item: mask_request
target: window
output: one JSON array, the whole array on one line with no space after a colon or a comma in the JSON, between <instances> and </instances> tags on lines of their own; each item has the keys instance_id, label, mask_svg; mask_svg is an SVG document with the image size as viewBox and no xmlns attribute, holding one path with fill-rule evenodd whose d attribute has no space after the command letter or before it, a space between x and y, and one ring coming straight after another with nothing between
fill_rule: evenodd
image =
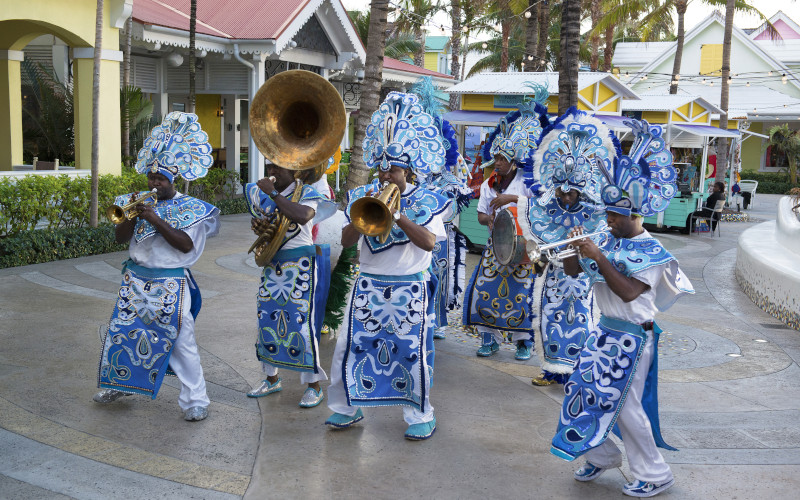
<instances>
[{"instance_id":1,"label":"window","mask_svg":"<svg viewBox=\"0 0 800 500\"><path fill-rule=\"evenodd\" d=\"M769 146L766 151L765 163L765 167L776 168L784 168L788 169L789 165L785 153L779 151L773 146Z\"/></svg>"},{"instance_id":2,"label":"window","mask_svg":"<svg viewBox=\"0 0 800 500\"><path fill-rule=\"evenodd\" d=\"M722 44L702 44L701 49L700 75L714 75L718 76L721 74L722 60Z\"/></svg>"}]
</instances>

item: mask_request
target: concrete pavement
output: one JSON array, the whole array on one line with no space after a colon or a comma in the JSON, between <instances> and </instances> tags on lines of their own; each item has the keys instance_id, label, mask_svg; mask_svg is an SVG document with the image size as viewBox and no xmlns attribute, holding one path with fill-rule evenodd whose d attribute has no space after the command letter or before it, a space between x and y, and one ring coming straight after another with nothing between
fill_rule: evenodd
<instances>
[{"instance_id":1,"label":"concrete pavement","mask_svg":"<svg viewBox=\"0 0 800 500\"><path fill-rule=\"evenodd\" d=\"M124 496L186 498L397 498L483 498L488 497L621 498L621 485L632 477L625 466L587 484L572 480L574 465L553 457L548 451L561 402L561 387L533 388L529 379L539 373L535 361L517 362L510 344L489 359L475 357L478 339L459 328L452 328L446 340L437 341L436 378L431 400L436 409L438 429L431 441L409 442L402 438L405 427L399 408L366 408L364 421L352 429L333 433L322 424L330 412L324 405L307 411L296 406L304 390L295 372L282 371L284 392L256 400L247 399L245 392L262 378L253 350L256 329L255 296L259 272L245 252L253 238L246 215L223 216L222 235L208 241L205 253L194 270L205 299L197 324L197 336L212 403L207 421L185 423L177 405L177 380L169 377L157 400L136 396L103 406L92 403L99 351L97 328L108 320L119 283L119 264L127 257L124 252L0 270L0 498L103 498ZM800 367L800 335L756 307L739 289L734 274L737 235L754 223L722 223L722 238L672 233L656 234L677 257L698 292L656 318L665 330L659 350L661 419L665 439L681 451L663 453L675 472L676 484L662 498L789 498L800 488ZM778 196L759 194L749 216L764 220L774 219ZM335 339L325 336L320 347L327 370ZM470 256L470 269L478 256Z\"/></svg>"}]
</instances>

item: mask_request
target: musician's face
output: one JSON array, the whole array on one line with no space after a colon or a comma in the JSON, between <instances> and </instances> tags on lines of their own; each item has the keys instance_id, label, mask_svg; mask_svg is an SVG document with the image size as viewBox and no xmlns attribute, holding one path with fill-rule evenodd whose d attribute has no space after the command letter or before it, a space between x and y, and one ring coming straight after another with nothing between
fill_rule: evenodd
<instances>
[{"instance_id":1,"label":"musician's face","mask_svg":"<svg viewBox=\"0 0 800 500\"><path fill-rule=\"evenodd\" d=\"M173 198L176 192L173 184L169 182L168 178L162 174L158 173L150 172L147 174L148 188L150 190L156 189L157 198L160 200Z\"/></svg>"},{"instance_id":2,"label":"musician's face","mask_svg":"<svg viewBox=\"0 0 800 500\"><path fill-rule=\"evenodd\" d=\"M397 166L393 166L387 171L379 170L379 180L381 183L388 182L394 184L399 188L401 193L405 191L406 187L406 181L407 169Z\"/></svg>"},{"instance_id":3,"label":"musician's face","mask_svg":"<svg viewBox=\"0 0 800 500\"><path fill-rule=\"evenodd\" d=\"M565 192L559 188L556 190L556 194L561 202L562 206L566 208L571 206L576 203L579 195L578 191L573 189Z\"/></svg>"},{"instance_id":4,"label":"musician's face","mask_svg":"<svg viewBox=\"0 0 800 500\"><path fill-rule=\"evenodd\" d=\"M613 212L606 212L607 218L607 222L611 234L617 238L630 238L637 235L641 232L641 218L633 215L627 216Z\"/></svg>"},{"instance_id":5,"label":"musician's face","mask_svg":"<svg viewBox=\"0 0 800 500\"><path fill-rule=\"evenodd\" d=\"M266 166L267 176L272 176L276 179L274 183L275 187L278 191L282 191L288 187L293 182L294 178L293 171L284 168L274 164L270 164Z\"/></svg>"},{"instance_id":6,"label":"musician's face","mask_svg":"<svg viewBox=\"0 0 800 500\"><path fill-rule=\"evenodd\" d=\"M494 161L495 169L499 175L504 176L508 175L513 169L514 164L507 159L502 155L494 155Z\"/></svg>"}]
</instances>

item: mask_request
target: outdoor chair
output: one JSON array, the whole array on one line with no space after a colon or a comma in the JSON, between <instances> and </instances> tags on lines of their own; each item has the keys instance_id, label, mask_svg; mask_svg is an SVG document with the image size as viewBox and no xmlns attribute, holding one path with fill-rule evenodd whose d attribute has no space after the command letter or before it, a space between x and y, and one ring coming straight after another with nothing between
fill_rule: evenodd
<instances>
[{"instance_id":1,"label":"outdoor chair","mask_svg":"<svg viewBox=\"0 0 800 500\"><path fill-rule=\"evenodd\" d=\"M56 159L52 162L39 161L37 157L33 157L33 170L59 170L59 161L60 160Z\"/></svg>"},{"instance_id":2,"label":"outdoor chair","mask_svg":"<svg viewBox=\"0 0 800 500\"><path fill-rule=\"evenodd\" d=\"M712 237L716 230L721 238L720 225L721 227L721 217L723 209L726 200L718 200L710 216L699 214L693 214L691 217L691 222L690 229L691 227L690 236L693 229L697 227L696 222L699 220L708 220L710 236ZM716 222L716 227L714 227L714 222Z\"/></svg>"},{"instance_id":3,"label":"outdoor chair","mask_svg":"<svg viewBox=\"0 0 800 500\"><path fill-rule=\"evenodd\" d=\"M750 198L748 206L752 206L753 205L756 192L758 184L758 181L752 180L742 180L738 183L742 193L746 193L745 192L750 194Z\"/></svg>"}]
</instances>

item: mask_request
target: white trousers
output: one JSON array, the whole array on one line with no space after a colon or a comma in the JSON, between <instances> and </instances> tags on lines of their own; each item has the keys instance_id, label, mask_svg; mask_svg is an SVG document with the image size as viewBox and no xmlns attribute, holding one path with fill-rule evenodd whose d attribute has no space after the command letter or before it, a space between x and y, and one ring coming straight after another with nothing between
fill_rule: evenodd
<instances>
[{"instance_id":1,"label":"white trousers","mask_svg":"<svg viewBox=\"0 0 800 500\"><path fill-rule=\"evenodd\" d=\"M170 368L174 371L181 383L181 388L178 402L183 411L195 406L208 406L210 402L208 396L199 354L194 333L194 319L190 313L191 298L187 288L184 298L182 324L178 337L172 349L169 361Z\"/></svg>"},{"instance_id":2,"label":"white trousers","mask_svg":"<svg viewBox=\"0 0 800 500\"><path fill-rule=\"evenodd\" d=\"M324 370L320 367L318 361L317 365L318 373L304 371L300 372L300 384L309 384L329 379L328 378ZM278 367L262 361L262 372L268 377L272 377L277 376L279 371Z\"/></svg>"},{"instance_id":3,"label":"white trousers","mask_svg":"<svg viewBox=\"0 0 800 500\"><path fill-rule=\"evenodd\" d=\"M498 344L502 344L504 340L503 334L500 330L492 328L480 326L477 326L476 329L481 336L482 340L484 335L491 333L494 339ZM512 331L512 341L515 343L519 341L531 341L531 333L523 331Z\"/></svg>"},{"instance_id":4,"label":"white trousers","mask_svg":"<svg viewBox=\"0 0 800 500\"><path fill-rule=\"evenodd\" d=\"M671 480L673 476L670 467L665 462L655 443L649 420L642 406L641 398L654 353L654 340L652 331L647 331L648 337L636 373L617 421L620 429L631 473L638 480L654 483L661 483ZM621 452L609 437L601 445L588 451L584 455L589 463L602 468L615 468L621 466L622 462Z\"/></svg>"},{"instance_id":5,"label":"white trousers","mask_svg":"<svg viewBox=\"0 0 800 500\"><path fill-rule=\"evenodd\" d=\"M339 331L332 361L330 384L328 391L328 407L334 412L350 416L354 416L359 407L348 405L344 384L342 380L343 365L345 353L347 349L347 332L349 327L347 318ZM425 390L425 397L424 406L428 411L422 412L415 408L408 406L403 406L403 416L406 423L411 425L429 422L434 419L434 409L430 404L429 399L431 378L427 377L427 386ZM351 294L345 311L350 311L352 294Z\"/></svg>"}]
</instances>

